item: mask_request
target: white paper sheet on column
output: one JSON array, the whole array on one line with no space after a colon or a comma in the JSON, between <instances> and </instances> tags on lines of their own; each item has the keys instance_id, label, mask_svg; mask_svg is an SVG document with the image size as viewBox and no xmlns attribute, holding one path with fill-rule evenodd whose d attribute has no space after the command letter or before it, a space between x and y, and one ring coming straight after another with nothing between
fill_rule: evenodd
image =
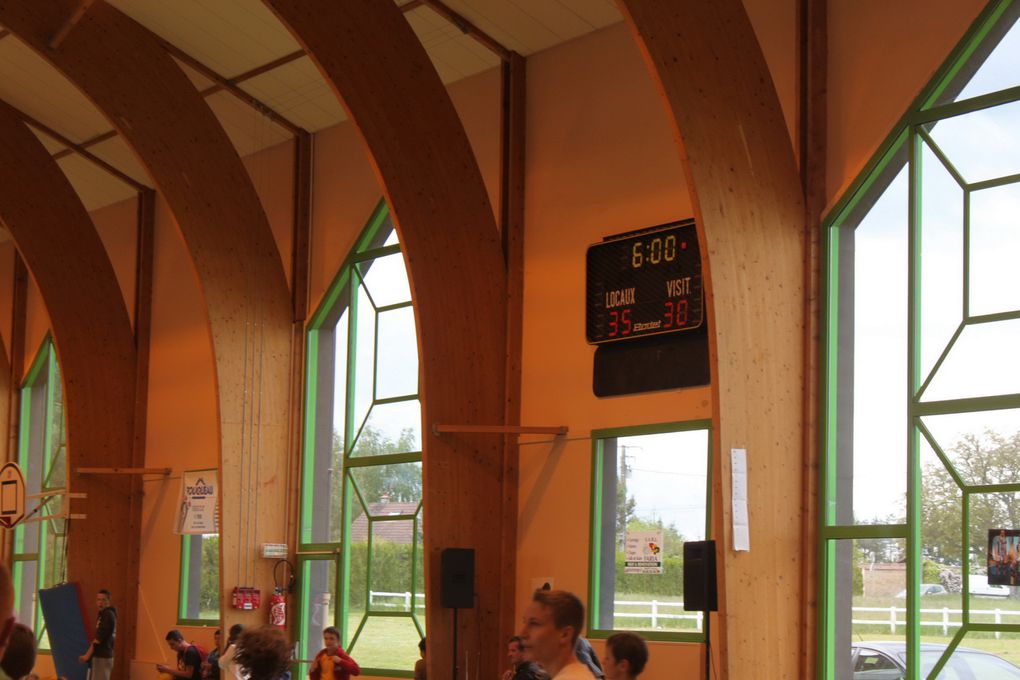
<instances>
[{"instance_id":1,"label":"white paper sheet on column","mask_svg":"<svg viewBox=\"0 0 1020 680\"><path fill-rule=\"evenodd\" d=\"M749 551L750 549L747 495L748 486L747 479L747 453L745 448L733 448L731 452L732 501L733 547L734 551Z\"/></svg>"}]
</instances>

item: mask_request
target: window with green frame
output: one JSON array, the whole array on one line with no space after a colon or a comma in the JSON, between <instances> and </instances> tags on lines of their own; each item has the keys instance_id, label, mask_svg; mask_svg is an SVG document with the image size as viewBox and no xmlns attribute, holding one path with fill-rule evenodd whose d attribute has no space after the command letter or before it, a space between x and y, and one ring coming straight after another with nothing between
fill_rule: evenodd
<instances>
[{"instance_id":1,"label":"window with green frame","mask_svg":"<svg viewBox=\"0 0 1020 680\"><path fill-rule=\"evenodd\" d=\"M989 585L989 531L1020 528L1020 368L1015 356L1020 343L1020 73L1020 6L1011 0L991 1L974 26L887 140L873 161L823 223L827 257L822 485L820 649L819 678L843 680L873 669L876 654L907 667L906 677L989 677L967 667L975 659L960 648L983 648L1020 666L1020 587Z\"/></svg>"},{"instance_id":2,"label":"window with green frame","mask_svg":"<svg viewBox=\"0 0 1020 680\"><path fill-rule=\"evenodd\" d=\"M17 460L26 480L26 494L31 495L64 490L67 485L67 467L66 434L61 375L52 341L48 336L39 349L21 388L20 424ZM15 528L13 542L12 569L15 597L15 613L18 620L36 630L40 650L48 650L50 645L40 609L37 605L37 590L58 585L66 579L66 543L68 520L58 516L64 514L65 500L59 493L28 502L26 509L32 522L23 523Z\"/></svg>"},{"instance_id":3,"label":"window with green frame","mask_svg":"<svg viewBox=\"0 0 1020 680\"><path fill-rule=\"evenodd\" d=\"M636 630L650 640L703 640L702 613L683 610L683 542L704 540L709 529L710 457L710 420L678 423L593 431L590 585L588 629L592 637L605 637L617 630ZM661 573L639 573L643 568L627 564L625 546L629 538L633 544L648 531L662 534L660 545L640 544L661 558Z\"/></svg>"},{"instance_id":4,"label":"window with green frame","mask_svg":"<svg viewBox=\"0 0 1020 680\"><path fill-rule=\"evenodd\" d=\"M181 558L178 621L179 625L218 625L220 618L220 543L218 534L181 535Z\"/></svg>"},{"instance_id":5,"label":"window with green frame","mask_svg":"<svg viewBox=\"0 0 1020 680\"><path fill-rule=\"evenodd\" d=\"M322 646L322 628L332 625L340 629L342 644L368 675L411 676L418 653L417 643L424 634L424 602L421 449L421 410L418 395L418 343L409 282L400 245L387 206L381 201L310 322L307 333L307 372L299 563L299 671L307 674L307 663Z\"/></svg>"}]
</instances>

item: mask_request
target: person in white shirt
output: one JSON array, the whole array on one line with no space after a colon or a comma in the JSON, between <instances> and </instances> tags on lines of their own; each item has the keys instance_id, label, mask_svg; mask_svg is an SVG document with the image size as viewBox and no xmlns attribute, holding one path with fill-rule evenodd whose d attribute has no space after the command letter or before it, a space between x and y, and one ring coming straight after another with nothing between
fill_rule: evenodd
<instances>
[{"instance_id":1,"label":"person in white shirt","mask_svg":"<svg viewBox=\"0 0 1020 680\"><path fill-rule=\"evenodd\" d=\"M594 680L594 676L586 665L579 661L574 652L576 641L583 627L584 619L584 606L576 595L563 590L536 590L526 610L520 635L526 658L539 664L548 674L552 680Z\"/></svg>"},{"instance_id":2,"label":"person in white shirt","mask_svg":"<svg viewBox=\"0 0 1020 680\"><path fill-rule=\"evenodd\" d=\"M219 666L223 680L244 680L245 676L241 668L235 660L235 655L237 651L237 639L243 631L243 626L240 624L233 624L229 630L227 645L219 657Z\"/></svg>"}]
</instances>

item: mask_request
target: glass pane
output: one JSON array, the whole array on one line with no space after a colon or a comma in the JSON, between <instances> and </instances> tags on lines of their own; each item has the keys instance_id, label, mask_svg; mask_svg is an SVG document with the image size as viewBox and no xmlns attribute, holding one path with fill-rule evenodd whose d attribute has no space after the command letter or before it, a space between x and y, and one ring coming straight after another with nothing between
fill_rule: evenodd
<instances>
[{"instance_id":1,"label":"glass pane","mask_svg":"<svg viewBox=\"0 0 1020 680\"><path fill-rule=\"evenodd\" d=\"M1020 493L1009 492L974 493L970 497L970 527L969 546L972 568L970 588L971 592L977 591L985 597L1008 595L1010 602L1020 596L1020 529L1015 520L1015 509L1020 503ZM1020 603L1007 608L1020 610ZM972 602L972 609L979 607L980 603ZM1020 624L1020 618L1012 622ZM976 575L985 577L976 579Z\"/></svg>"},{"instance_id":2,"label":"glass pane","mask_svg":"<svg viewBox=\"0 0 1020 680\"><path fill-rule=\"evenodd\" d=\"M1017 462L1020 445L1020 409L1004 409L1004 410L931 416L924 416L922 420L965 483L969 485L1012 483L1020 482L1020 467Z\"/></svg>"},{"instance_id":3,"label":"glass pane","mask_svg":"<svg viewBox=\"0 0 1020 680\"><path fill-rule=\"evenodd\" d=\"M415 538L415 559L413 579L414 605L414 613L418 624L424 632L425 626L425 588L424 571L423 510L419 509L417 516L418 520Z\"/></svg>"},{"instance_id":4,"label":"glass pane","mask_svg":"<svg viewBox=\"0 0 1020 680\"><path fill-rule=\"evenodd\" d=\"M835 678L842 680L870 676L858 674L864 671L890 669L889 658L870 644L874 641L904 644L906 637L906 564L901 561L906 552L904 539L831 540L827 547L834 574L831 602L835 645L832 651ZM874 677L886 677L876 673Z\"/></svg>"},{"instance_id":5,"label":"glass pane","mask_svg":"<svg viewBox=\"0 0 1020 680\"><path fill-rule=\"evenodd\" d=\"M387 218L387 224L382 228L388 228L389 232L383 245L384 247L387 246L399 244L399 236L397 231L390 218Z\"/></svg>"},{"instance_id":6,"label":"glass pane","mask_svg":"<svg viewBox=\"0 0 1020 680\"><path fill-rule=\"evenodd\" d=\"M358 457L386 454L417 452L421 450L421 410L419 400L412 400L376 405L372 409L351 455Z\"/></svg>"},{"instance_id":7,"label":"glass pane","mask_svg":"<svg viewBox=\"0 0 1020 680\"><path fill-rule=\"evenodd\" d=\"M963 261L963 191L931 150L925 145L922 155L921 220L919 238L921 259L920 306L920 338L921 356L919 381L923 381L958 328L963 316Z\"/></svg>"},{"instance_id":8,"label":"glass pane","mask_svg":"<svg viewBox=\"0 0 1020 680\"><path fill-rule=\"evenodd\" d=\"M1017 70L1016 65L1020 56L1020 24L1015 24L1008 32L987 58L960 93L956 99L958 101L994 92L1003 89L1020 85L1020 74Z\"/></svg>"},{"instance_id":9,"label":"glass pane","mask_svg":"<svg viewBox=\"0 0 1020 680\"><path fill-rule=\"evenodd\" d=\"M192 535L183 537L182 549L186 545L183 556L181 593L183 608L181 614L183 618L212 620L219 619L220 608L219 595L219 537L215 535Z\"/></svg>"},{"instance_id":10,"label":"glass pane","mask_svg":"<svg viewBox=\"0 0 1020 680\"><path fill-rule=\"evenodd\" d=\"M14 561L12 573L15 597L15 614L17 621L32 628L36 627L34 621L37 587L37 572L38 566L36 560Z\"/></svg>"},{"instance_id":11,"label":"glass pane","mask_svg":"<svg viewBox=\"0 0 1020 680\"><path fill-rule=\"evenodd\" d=\"M349 652L362 668L412 671L415 662L419 657L418 651L419 633L410 617L381 617L369 616L357 640Z\"/></svg>"},{"instance_id":12,"label":"glass pane","mask_svg":"<svg viewBox=\"0 0 1020 680\"><path fill-rule=\"evenodd\" d=\"M683 542L704 539L707 504L707 469L709 432L702 430L603 439L601 458L603 483L601 541L602 547L599 569L600 592L596 624L602 629L663 630L675 632L700 632L701 614L683 610ZM628 554L633 558L638 544L660 557L661 573L647 573L645 568L628 561Z\"/></svg>"},{"instance_id":13,"label":"glass pane","mask_svg":"<svg viewBox=\"0 0 1020 680\"><path fill-rule=\"evenodd\" d=\"M350 474L356 483L371 516L378 517L397 515L412 515L416 513L422 497L422 464L418 462L350 468Z\"/></svg>"},{"instance_id":14,"label":"glass pane","mask_svg":"<svg viewBox=\"0 0 1020 680\"><path fill-rule=\"evenodd\" d=\"M418 390L418 349L414 314L412 306L378 313L378 337L376 399L382 399L416 394Z\"/></svg>"},{"instance_id":15,"label":"glass pane","mask_svg":"<svg viewBox=\"0 0 1020 680\"><path fill-rule=\"evenodd\" d=\"M924 401L1020 393L1020 364L1015 359L1016 348L1020 346L1020 320L1010 320L966 326L922 397Z\"/></svg>"},{"instance_id":16,"label":"glass pane","mask_svg":"<svg viewBox=\"0 0 1020 680\"><path fill-rule=\"evenodd\" d=\"M961 115L939 121L932 129L931 136L969 184L1014 174L1020 172L1020 155L1016 151L1020 144L1020 101L1006 104Z\"/></svg>"},{"instance_id":17,"label":"glass pane","mask_svg":"<svg viewBox=\"0 0 1020 680\"><path fill-rule=\"evenodd\" d=\"M1015 184L972 192L970 202L970 269L969 274L970 312L971 316L1018 310L1020 306L1020 269L1016 265L1020 258L1020 184Z\"/></svg>"},{"instance_id":18,"label":"glass pane","mask_svg":"<svg viewBox=\"0 0 1020 680\"><path fill-rule=\"evenodd\" d=\"M363 421L373 401L375 353L375 312L364 288L358 286L356 326L354 334L356 345L351 350L355 356L353 422L357 424Z\"/></svg>"},{"instance_id":19,"label":"glass pane","mask_svg":"<svg viewBox=\"0 0 1020 680\"><path fill-rule=\"evenodd\" d=\"M840 460L840 469L850 468L841 474L836 493L841 502L840 523L903 522L902 500L906 489L906 424L908 236L907 227L907 173L904 168L896 177L853 233L853 296L852 345L840 348L842 362L851 357L853 398L852 404L841 405L839 441L840 458L852 452L852 461ZM852 509L846 507L846 497L853 497Z\"/></svg>"},{"instance_id":20,"label":"glass pane","mask_svg":"<svg viewBox=\"0 0 1020 680\"><path fill-rule=\"evenodd\" d=\"M940 680L952 678L1001 678L1005 680L1020 680L1020 634L1013 632L985 632L969 631L965 635L941 674L937 676ZM1000 609L1000 617L1003 624L1020 624L1020 612L1012 608ZM941 655L940 650L934 650L930 653L921 652L922 669L930 669ZM992 616L994 622L994 612L989 612Z\"/></svg>"},{"instance_id":21,"label":"glass pane","mask_svg":"<svg viewBox=\"0 0 1020 680\"><path fill-rule=\"evenodd\" d=\"M347 310L345 310L339 320L332 338L335 347L333 369L332 397L333 401L332 426L335 435L339 437L342 443L345 433L346 405L347 389L347 377L349 317Z\"/></svg>"},{"instance_id":22,"label":"glass pane","mask_svg":"<svg viewBox=\"0 0 1020 680\"><path fill-rule=\"evenodd\" d=\"M365 262L359 263L358 268L364 278L364 282L377 308L411 301L410 289L402 253L395 253L386 256Z\"/></svg>"},{"instance_id":23,"label":"glass pane","mask_svg":"<svg viewBox=\"0 0 1020 680\"><path fill-rule=\"evenodd\" d=\"M920 445L922 472L921 513L922 575L920 614L920 629L922 642L947 643L962 623L963 561L962 532L962 493L931 447L922 437Z\"/></svg>"},{"instance_id":24,"label":"glass pane","mask_svg":"<svg viewBox=\"0 0 1020 680\"><path fill-rule=\"evenodd\" d=\"M370 611L396 612L411 612L411 591L412 579L411 560L414 541L413 520L382 520L371 522L372 541L371 552L371 587L369 595Z\"/></svg>"},{"instance_id":25,"label":"glass pane","mask_svg":"<svg viewBox=\"0 0 1020 680\"><path fill-rule=\"evenodd\" d=\"M367 514L352 485L348 483L347 488L351 501L351 522L348 536L349 556L349 568L347 576L349 592L349 598L347 603L349 618L348 636L346 641L348 645L356 630L357 622L352 617L359 619L365 613L369 595L367 567L368 563L368 539L370 528Z\"/></svg>"},{"instance_id":26,"label":"glass pane","mask_svg":"<svg viewBox=\"0 0 1020 680\"><path fill-rule=\"evenodd\" d=\"M298 652L301 659L313 659L315 655L323 646L322 632L325 627L336 625L336 609L339 603L336 594L336 561L332 559L308 560L302 564L302 586L306 599L304 604L307 617L303 627L305 631L305 639L301 640Z\"/></svg>"}]
</instances>

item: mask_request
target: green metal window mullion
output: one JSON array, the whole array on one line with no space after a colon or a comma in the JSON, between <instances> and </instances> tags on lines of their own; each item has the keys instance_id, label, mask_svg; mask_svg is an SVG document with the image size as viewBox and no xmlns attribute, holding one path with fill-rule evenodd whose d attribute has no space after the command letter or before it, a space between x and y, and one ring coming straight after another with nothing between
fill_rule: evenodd
<instances>
[{"instance_id":1,"label":"green metal window mullion","mask_svg":"<svg viewBox=\"0 0 1020 680\"><path fill-rule=\"evenodd\" d=\"M589 563L589 618L588 625L591 630L599 627L600 613L601 553L602 531L601 522L603 482L601 471L603 456L603 447L601 439L593 437L592 442L593 451L591 476L590 517L590 529L591 533Z\"/></svg>"},{"instance_id":2,"label":"green metal window mullion","mask_svg":"<svg viewBox=\"0 0 1020 680\"><path fill-rule=\"evenodd\" d=\"M49 488L48 484L53 465L52 461L55 420L55 395L54 384L57 373L56 358L53 352L49 352L47 359L47 373L45 387L45 393L46 397L44 415L41 489L45 490Z\"/></svg>"},{"instance_id":3,"label":"green metal window mullion","mask_svg":"<svg viewBox=\"0 0 1020 680\"><path fill-rule=\"evenodd\" d=\"M341 633L341 640L348 641L348 615L350 594L351 526L353 522L352 512L353 480L345 464L343 472L341 511L342 538L339 562L336 575L338 582L337 592L340 601L334 611L334 620Z\"/></svg>"},{"instance_id":4,"label":"green metal window mullion","mask_svg":"<svg viewBox=\"0 0 1020 680\"><path fill-rule=\"evenodd\" d=\"M987 189L1000 187L1020 183L1020 174L1011 174L977 182L967 184L965 188L970 191L979 191Z\"/></svg>"},{"instance_id":5,"label":"green metal window mullion","mask_svg":"<svg viewBox=\"0 0 1020 680\"><path fill-rule=\"evenodd\" d=\"M919 661L920 628L918 622L920 574L920 502L919 437L914 421L913 406L920 371L921 287L921 250L922 155L922 139L912 129L909 141L908 152L909 181L908 194L908 348L906 400L908 405L907 450L907 603L907 629L906 644L908 677L919 678Z\"/></svg>"},{"instance_id":6,"label":"green metal window mullion","mask_svg":"<svg viewBox=\"0 0 1020 680\"><path fill-rule=\"evenodd\" d=\"M970 263L971 241L971 222L970 218L971 206L971 191L965 187L963 194L963 263L962 273L963 277L962 300L963 321L966 323L970 316Z\"/></svg>"},{"instance_id":7,"label":"green metal window mullion","mask_svg":"<svg viewBox=\"0 0 1020 680\"><path fill-rule=\"evenodd\" d=\"M356 272L352 271L348 307L349 313L347 347L346 389L344 423L344 447L343 456L346 469L346 460L354 447L354 433L355 429L354 416L354 405L356 386L356 373L358 349L357 336L357 331L359 320L359 297L357 293L361 285L361 281Z\"/></svg>"},{"instance_id":8,"label":"green metal window mullion","mask_svg":"<svg viewBox=\"0 0 1020 680\"><path fill-rule=\"evenodd\" d=\"M318 364L319 329L312 329L307 332L306 345L306 370L305 403L302 471L300 525L300 544L311 543L311 518L314 501L312 492L314 473L316 437L315 436L317 397L319 387Z\"/></svg>"},{"instance_id":9,"label":"green metal window mullion","mask_svg":"<svg viewBox=\"0 0 1020 680\"><path fill-rule=\"evenodd\" d=\"M965 487L962 491L962 520L961 535L963 551L962 560L963 580L962 607L963 611L961 628L966 629L970 624L970 550L969 546L970 528L970 503L971 493Z\"/></svg>"},{"instance_id":10,"label":"green metal window mullion","mask_svg":"<svg viewBox=\"0 0 1020 680\"><path fill-rule=\"evenodd\" d=\"M188 536L182 534L181 539L181 555L179 592L178 607L178 621L189 619L187 608L187 599L189 594L190 580L190 562L191 542Z\"/></svg>"}]
</instances>

